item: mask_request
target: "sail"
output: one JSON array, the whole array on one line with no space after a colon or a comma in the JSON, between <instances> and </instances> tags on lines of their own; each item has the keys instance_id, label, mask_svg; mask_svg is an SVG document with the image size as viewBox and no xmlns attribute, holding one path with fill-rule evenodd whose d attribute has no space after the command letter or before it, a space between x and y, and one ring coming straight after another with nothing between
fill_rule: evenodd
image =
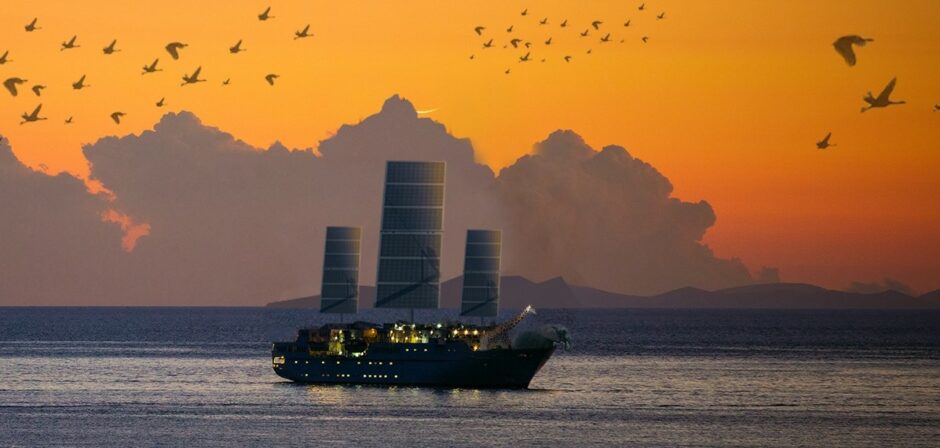
<instances>
[{"instance_id":1,"label":"sail","mask_svg":"<svg viewBox=\"0 0 940 448\"><path fill-rule=\"evenodd\" d=\"M497 230L468 230L466 243L461 308L461 316L495 317L498 311L500 275L501 231Z\"/></svg>"},{"instance_id":2,"label":"sail","mask_svg":"<svg viewBox=\"0 0 940 448\"><path fill-rule=\"evenodd\" d=\"M440 258L442 242L444 197L445 162L424 162L390 161L387 164L382 217L375 308L438 308L440 288Z\"/></svg>"},{"instance_id":3,"label":"sail","mask_svg":"<svg viewBox=\"0 0 940 448\"><path fill-rule=\"evenodd\" d=\"M327 227L324 253L323 274L321 289L320 313L344 313L353 314L357 312L359 292L359 273L361 229L357 227Z\"/></svg>"}]
</instances>

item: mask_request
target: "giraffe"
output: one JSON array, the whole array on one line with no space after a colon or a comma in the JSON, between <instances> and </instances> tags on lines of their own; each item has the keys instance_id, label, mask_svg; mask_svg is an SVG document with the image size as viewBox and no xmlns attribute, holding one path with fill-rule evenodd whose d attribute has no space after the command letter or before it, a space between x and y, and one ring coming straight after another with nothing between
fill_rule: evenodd
<instances>
[{"instance_id":1,"label":"giraffe","mask_svg":"<svg viewBox=\"0 0 940 448\"><path fill-rule=\"evenodd\" d=\"M508 335L511 330L525 319L527 315L536 313L534 308L529 304L521 313L511 320L495 326L483 333L480 342L480 350L487 350L493 348L510 348L510 343Z\"/></svg>"}]
</instances>

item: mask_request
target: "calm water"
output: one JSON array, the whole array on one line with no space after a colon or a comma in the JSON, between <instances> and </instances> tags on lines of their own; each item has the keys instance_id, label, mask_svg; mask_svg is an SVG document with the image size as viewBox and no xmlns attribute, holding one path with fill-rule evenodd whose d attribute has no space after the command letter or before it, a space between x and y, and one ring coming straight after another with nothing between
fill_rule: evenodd
<instances>
[{"instance_id":1,"label":"calm water","mask_svg":"<svg viewBox=\"0 0 940 448\"><path fill-rule=\"evenodd\" d=\"M0 446L102 445L219 446L515 446L938 446L940 438L940 312L638 311L542 311L525 324L562 323L570 328L575 344L571 351L556 353L526 391L502 391L295 385L283 381L270 370L270 341L291 339L296 327L323 321L309 311L252 309L115 308L0 308Z\"/></svg>"}]
</instances>

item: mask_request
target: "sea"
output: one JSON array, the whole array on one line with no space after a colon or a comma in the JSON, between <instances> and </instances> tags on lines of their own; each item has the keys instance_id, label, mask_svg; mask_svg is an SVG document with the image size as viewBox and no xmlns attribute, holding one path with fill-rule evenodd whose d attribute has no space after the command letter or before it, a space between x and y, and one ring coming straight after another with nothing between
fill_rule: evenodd
<instances>
[{"instance_id":1,"label":"sea","mask_svg":"<svg viewBox=\"0 0 940 448\"><path fill-rule=\"evenodd\" d=\"M458 447L632 447L940 447L940 311L607 310L540 310L525 321L520 331L547 324L566 325L574 342L570 350L558 350L525 390L477 390L446 388L304 385L284 381L273 372L270 357L271 341L292 340L297 328L336 320L337 316L319 316L314 310L254 308L0 308L0 446L149 446ZM375 322L409 318L396 310L368 311L355 317ZM450 311L417 312L418 322L457 318Z\"/></svg>"}]
</instances>

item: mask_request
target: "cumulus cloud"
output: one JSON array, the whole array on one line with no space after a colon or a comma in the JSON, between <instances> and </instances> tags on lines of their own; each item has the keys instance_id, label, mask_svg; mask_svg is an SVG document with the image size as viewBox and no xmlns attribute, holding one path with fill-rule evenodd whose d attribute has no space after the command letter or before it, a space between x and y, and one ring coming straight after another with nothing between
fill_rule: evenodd
<instances>
[{"instance_id":1,"label":"cumulus cloud","mask_svg":"<svg viewBox=\"0 0 940 448\"><path fill-rule=\"evenodd\" d=\"M851 282L846 291L849 292L867 294L873 294L888 291L895 291L912 296L915 296L915 292L907 285L897 280L887 277L881 282L861 282L859 281Z\"/></svg>"}]
</instances>

